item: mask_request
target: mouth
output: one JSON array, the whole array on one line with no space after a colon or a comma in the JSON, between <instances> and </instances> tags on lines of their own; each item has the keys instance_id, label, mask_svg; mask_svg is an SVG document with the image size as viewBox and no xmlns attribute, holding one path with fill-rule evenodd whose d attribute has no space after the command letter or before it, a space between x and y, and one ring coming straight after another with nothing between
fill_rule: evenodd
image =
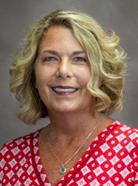
<instances>
[{"instance_id":1,"label":"mouth","mask_svg":"<svg viewBox=\"0 0 138 186\"><path fill-rule=\"evenodd\" d=\"M56 94L65 95L72 94L78 91L79 89L80 88L68 87L63 87L59 86L57 87L52 87L52 89Z\"/></svg>"}]
</instances>

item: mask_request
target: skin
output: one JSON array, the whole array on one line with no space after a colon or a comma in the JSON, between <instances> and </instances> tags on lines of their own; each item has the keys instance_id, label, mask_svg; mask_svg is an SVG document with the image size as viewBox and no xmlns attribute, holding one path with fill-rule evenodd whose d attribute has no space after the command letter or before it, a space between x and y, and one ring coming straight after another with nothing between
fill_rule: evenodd
<instances>
[{"instance_id":1,"label":"skin","mask_svg":"<svg viewBox=\"0 0 138 186\"><path fill-rule=\"evenodd\" d=\"M86 86L91 76L89 64L87 60L87 56L78 42L74 37L69 29L55 26L49 29L47 33L45 34L40 46L39 53L37 61L35 65L36 81L36 86L43 101L47 107L50 113L59 112L57 113L77 112L87 107L92 100L92 96L87 92ZM78 88L79 90L75 92L56 93L50 88L57 87L68 88L66 87ZM86 74L83 77L82 74Z\"/></svg>"},{"instance_id":2,"label":"skin","mask_svg":"<svg viewBox=\"0 0 138 186\"><path fill-rule=\"evenodd\" d=\"M74 36L71 30L62 26L51 26L48 30L44 35L40 44L38 54L35 65L36 87L42 100L48 109L50 120L51 125L43 129L40 134L39 139L40 154L43 165L46 169L47 174L50 181L54 179L54 185L61 177L57 171L59 164L58 160L55 163L55 158L51 152L45 149L49 147L49 143L54 144L51 151L55 152L60 159L61 162L65 162L74 151L74 149L78 148L95 125L98 125L94 133L74 159L68 164L71 168L75 163L79 159L96 135L108 125L112 122L110 119L96 112L95 105L95 100L90 94L87 89L87 83L90 81L92 69L90 69L90 65L88 60L86 54L81 46ZM51 167L55 170L55 172L51 171ZM58 151L59 147L60 143L60 151ZM67 90L62 92L61 90Z\"/></svg>"},{"instance_id":3,"label":"skin","mask_svg":"<svg viewBox=\"0 0 138 186\"><path fill-rule=\"evenodd\" d=\"M89 117L92 121L95 114L95 102L93 97L91 96L86 87L89 80L91 76L91 72L89 63L86 55L84 51L77 40L76 40L71 31L67 28L59 26L53 26L45 33L40 45L37 59L35 65L36 87L38 90L41 98L48 109L51 122L54 126L58 126L61 130L66 131L71 134L74 130L76 136L76 128L79 125L74 123L79 120L85 122ZM55 87L69 88L68 87L79 89L75 92L57 93L51 89ZM75 120L70 122L70 118ZM61 119L64 123L62 125ZM59 120L60 124L57 124Z\"/></svg>"}]
</instances>

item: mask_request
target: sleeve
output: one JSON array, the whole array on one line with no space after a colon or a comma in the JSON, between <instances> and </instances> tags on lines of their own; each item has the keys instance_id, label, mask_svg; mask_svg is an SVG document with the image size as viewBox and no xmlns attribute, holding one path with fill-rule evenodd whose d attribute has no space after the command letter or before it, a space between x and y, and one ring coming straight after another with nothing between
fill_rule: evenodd
<instances>
[{"instance_id":1,"label":"sleeve","mask_svg":"<svg viewBox=\"0 0 138 186\"><path fill-rule=\"evenodd\" d=\"M11 150L10 145L13 145L12 141L10 144L10 142L5 144L4 144L0 150L0 186L2 185L3 186L11 185L13 184L9 184L12 176L14 173L11 167L12 164L11 164L14 157L13 156Z\"/></svg>"},{"instance_id":2,"label":"sleeve","mask_svg":"<svg viewBox=\"0 0 138 186\"><path fill-rule=\"evenodd\" d=\"M135 174L134 182L134 186L138 186L138 166L137 167ZM137 164L138 165L138 161Z\"/></svg>"},{"instance_id":3,"label":"sleeve","mask_svg":"<svg viewBox=\"0 0 138 186\"><path fill-rule=\"evenodd\" d=\"M138 186L138 169L137 167L136 174L134 182L134 185L137 186Z\"/></svg>"},{"instance_id":4,"label":"sleeve","mask_svg":"<svg viewBox=\"0 0 138 186\"><path fill-rule=\"evenodd\" d=\"M136 133L135 137L136 136L135 140L135 144L136 148L134 149L136 149L135 153L135 157L134 168L135 175L134 180L134 186L138 186L138 131L137 129L135 135Z\"/></svg>"},{"instance_id":5,"label":"sleeve","mask_svg":"<svg viewBox=\"0 0 138 186\"><path fill-rule=\"evenodd\" d=\"M3 145L1 149L0 150L0 185L3 185L4 176L5 172L4 174L4 170L6 163L5 156L8 149L7 149L6 145Z\"/></svg>"}]
</instances>

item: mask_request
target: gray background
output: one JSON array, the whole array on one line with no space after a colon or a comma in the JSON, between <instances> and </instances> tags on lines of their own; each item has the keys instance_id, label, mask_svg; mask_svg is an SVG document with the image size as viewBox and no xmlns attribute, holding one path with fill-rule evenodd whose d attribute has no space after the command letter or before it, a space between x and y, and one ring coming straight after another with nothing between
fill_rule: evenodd
<instances>
[{"instance_id":1,"label":"gray background","mask_svg":"<svg viewBox=\"0 0 138 186\"><path fill-rule=\"evenodd\" d=\"M131 126L138 127L138 122L137 124L138 116L137 110L138 100L138 87L137 83L138 75L138 61L137 63L138 55L138 0L11 0L0 0L0 145L6 142L10 139L29 133L43 126L47 123L47 120L42 120L35 126L30 126L26 125L22 122L16 118L16 111L18 107L18 103L9 91L9 67L12 61L14 55L21 41L29 27L33 22L37 20L42 16L47 14L51 11L58 9L71 9L80 10L85 12L91 15L99 22L105 27L110 29L112 28L120 35L121 39L121 44L128 54L128 74L126 83L125 94L125 100L124 109L121 113L117 113L113 114L113 118L119 119L124 122Z\"/></svg>"}]
</instances>

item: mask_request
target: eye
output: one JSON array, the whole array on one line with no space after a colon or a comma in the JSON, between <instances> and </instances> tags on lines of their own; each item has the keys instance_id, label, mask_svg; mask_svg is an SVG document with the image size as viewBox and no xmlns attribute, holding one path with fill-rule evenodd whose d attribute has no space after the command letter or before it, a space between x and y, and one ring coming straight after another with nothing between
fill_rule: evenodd
<instances>
[{"instance_id":1,"label":"eye","mask_svg":"<svg viewBox=\"0 0 138 186\"><path fill-rule=\"evenodd\" d=\"M86 57L79 56L75 56L74 58L73 56L73 61L76 62L87 62L87 61Z\"/></svg>"},{"instance_id":2,"label":"eye","mask_svg":"<svg viewBox=\"0 0 138 186\"><path fill-rule=\"evenodd\" d=\"M57 62L58 60L59 59L55 56L47 56L43 57L42 61L45 62Z\"/></svg>"}]
</instances>

